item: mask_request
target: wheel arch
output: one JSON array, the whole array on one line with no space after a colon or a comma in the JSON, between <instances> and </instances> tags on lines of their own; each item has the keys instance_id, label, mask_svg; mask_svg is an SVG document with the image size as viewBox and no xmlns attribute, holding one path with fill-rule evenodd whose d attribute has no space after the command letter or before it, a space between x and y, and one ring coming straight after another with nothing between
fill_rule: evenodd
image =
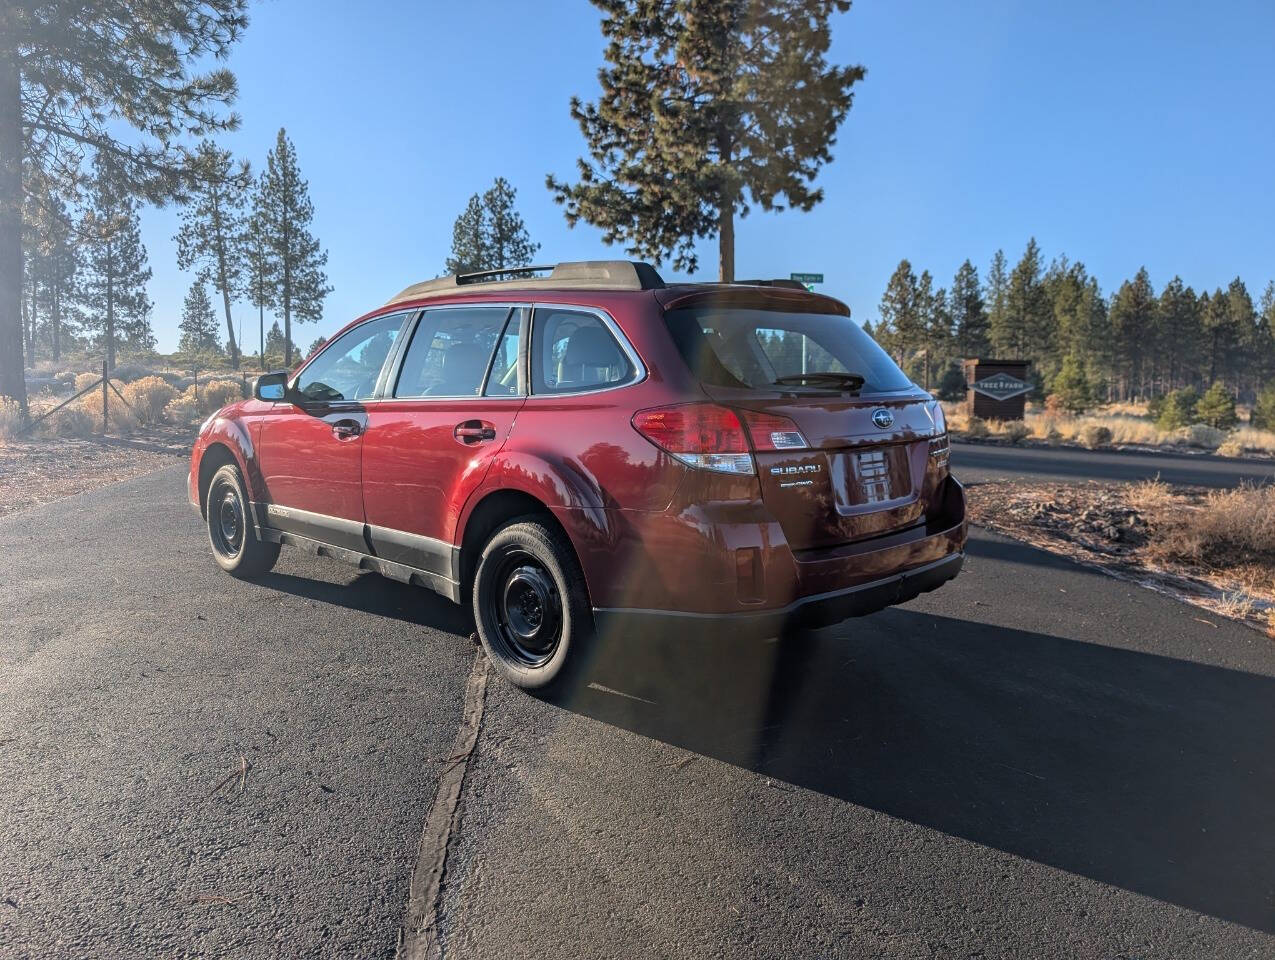
<instances>
[{"instance_id":1,"label":"wheel arch","mask_svg":"<svg viewBox=\"0 0 1275 960\"><path fill-rule=\"evenodd\" d=\"M546 502L525 490L510 487L485 490L476 497L462 522L459 549L459 578L462 602L467 604L482 549L494 532L509 521L518 517L533 516L562 533L576 555L576 562L580 565L580 552L571 533Z\"/></svg>"},{"instance_id":2,"label":"wheel arch","mask_svg":"<svg viewBox=\"0 0 1275 960\"><path fill-rule=\"evenodd\" d=\"M199 461L198 486L200 515L207 519L207 500L208 492L213 476L223 466L230 464L236 465L243 474L244 466L239 457L224 442L214 441L205 448Z\"/></svg>"}]
</instances>

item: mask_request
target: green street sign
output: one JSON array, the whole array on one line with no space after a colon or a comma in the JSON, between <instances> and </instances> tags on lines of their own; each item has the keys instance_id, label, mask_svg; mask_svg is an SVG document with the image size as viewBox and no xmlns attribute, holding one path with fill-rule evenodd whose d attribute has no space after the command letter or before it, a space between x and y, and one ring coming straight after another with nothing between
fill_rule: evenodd
<instances>
[{"instance_id":1,"label":"green street sign","mask_svg":"<svg viewBox=\"0 0 1275 960\"><path fill-rule=\"evenodd\" d=\"M823 273L806 273L794 272L789 275L791 280L805 284L816 284L825 282Z\"/></svg>"}]
</instances>

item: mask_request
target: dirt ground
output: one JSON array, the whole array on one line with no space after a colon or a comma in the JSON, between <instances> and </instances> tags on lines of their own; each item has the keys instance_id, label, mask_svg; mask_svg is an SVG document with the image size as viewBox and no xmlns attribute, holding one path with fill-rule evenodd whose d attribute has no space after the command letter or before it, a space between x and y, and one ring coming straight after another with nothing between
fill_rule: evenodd
<instances>
[{"instance_id":1,"label":"dirt ground","mask_svg":"<svg viewBox=\"0 0 1275 960\"><path fill-rule=\"evenodd\" d=\"M155 437L125 439L103 438L86 439L50 438L0 442L0 516L143 474L184 461L189 453L189 439L183 444L178 436L158 433Z\"/></svg>"},{"instance_id":2,"label":"dirt ground","mask_svg":"<svg viewBox=\"0 0 1275 960\"><path fill-rule=\"evenodd\" d=\"M1184 600L1216 615L1242 621L1275 637L1275 558L1268 543L1249 536L1254 519L1266 512L1271 492L1257 487L1221 492L1149 482L1140 484L995 482L968 487L970 520L976 524Z\"/></svg>"}]
</instances>

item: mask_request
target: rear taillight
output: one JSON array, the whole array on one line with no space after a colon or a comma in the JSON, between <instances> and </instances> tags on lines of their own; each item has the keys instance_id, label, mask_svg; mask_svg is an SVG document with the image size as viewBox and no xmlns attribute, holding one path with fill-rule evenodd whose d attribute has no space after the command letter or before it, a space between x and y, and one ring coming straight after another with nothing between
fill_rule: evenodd
<instances>
[{"instance_id":1,"label":"rear taillight","mask_svg":"<svg viewBox=\"0 0 1275 960\"><path fill-rule=\"evenodd\" d=\"M794 422L785 417L748 410L740 410L754 450L765 452L804 449L808 447L806 440Z\"/></svg>"},{"instance_id":2,"label":"rear taillight","mask_svg":"<svg viewBox=\"0 0 1275 960\"><path fill-rule=\"evenodd\" d=\"M643 436L687 465L740 475L756 473L751 451L768 452L807 449L807 441L794 422L785 417L748 410L737 411L710 403L691 403L639 412L633 417L633 425Z\"/></svg>"},{"instance_id":3,"label":"rear taillight","mask_svg":"<svg viewBox=\"0 0 1275 960\"><path fill-rule=\"evenodd\" d=\"M727 408L705 403L692 403L637 412L632 421L634 428L654 444L689 466L733 474L755 474L755 468L743 427L735 412Z\"/></svg>"}]
</instances>

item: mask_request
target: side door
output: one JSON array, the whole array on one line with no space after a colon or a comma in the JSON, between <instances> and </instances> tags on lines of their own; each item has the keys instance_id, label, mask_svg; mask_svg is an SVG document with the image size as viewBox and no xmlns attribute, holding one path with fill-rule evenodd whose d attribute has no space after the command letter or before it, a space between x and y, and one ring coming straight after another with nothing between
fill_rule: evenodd
<instances>
[{"instance_id":1,"label":"side door","mask_svg":"<svg viewBox=\"0 0 1275 960\"><path fill-rule=\"evenodd\" d=\"M412 314L396 313L374 318L351 328L324 348L291 380L287 400L276 403L262 421L258 454L268 498L262 519L267 525L348 549L367 552L363 531L364 517L361 484L363 438L369 424L368 404L376 395L396 344Z\"/></svg>"},{"instance_id":2,"label":"side door","mask_svg":"<svg viewBox=\"0 0 1275 960\"><path fill-rule=\"evenodd\" d=\"M363 502L371 540L377 555L454 580L452 539L465 499L484 477L496 452L502 447L526 398L526 375L519 347L528 327L528 308L514 305L473 304L427 308L417 320L385 395L371 410L363 450Z\"/></svg>"}]
</instances>

